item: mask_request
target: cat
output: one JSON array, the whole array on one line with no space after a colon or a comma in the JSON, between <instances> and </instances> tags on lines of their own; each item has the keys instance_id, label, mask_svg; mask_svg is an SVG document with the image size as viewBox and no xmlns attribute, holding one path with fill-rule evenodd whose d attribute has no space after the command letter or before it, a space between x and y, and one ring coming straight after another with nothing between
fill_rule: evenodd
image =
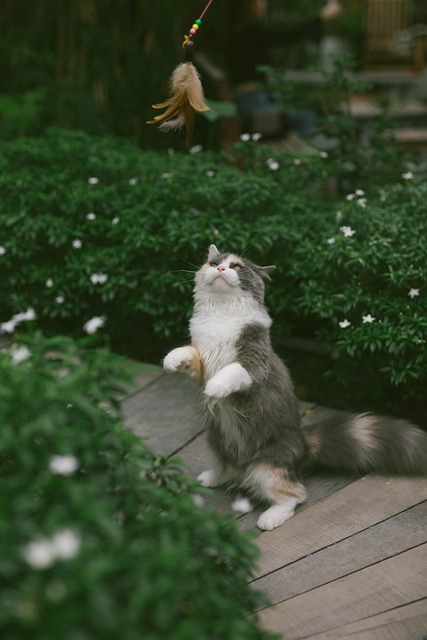
<instances>
[{"instance_id":1,"label":"cat","mask_svg":"<svg viewBox=\"0 0 427 640\"><path fill-rule=\"evenodd\" d=\"M286 366L273 350L270 340L271 319L264 305L264 280L269 278L275 267L258 265L233 253L221 253L215 245L210 245L207 261L195 274L194 308L190 323L191 345L176 348L165 357L163 365L166 372L185 372L201 384L200 411L207 430L208 442L216 460L213 468L200 474L197 480L207 488L232 483L246 489L254 497L271 504L260 516L256 525L262 530L273 530L292 516L297 505L304 502L307 494L302 480L304 469L314 464L361 473L376 472L421 475L427 473L427 434L421 428L402 420L365 414L355 415L339 412L321 422L302 428L297 399L290 374Z\"/></svg>"}]
</instances>

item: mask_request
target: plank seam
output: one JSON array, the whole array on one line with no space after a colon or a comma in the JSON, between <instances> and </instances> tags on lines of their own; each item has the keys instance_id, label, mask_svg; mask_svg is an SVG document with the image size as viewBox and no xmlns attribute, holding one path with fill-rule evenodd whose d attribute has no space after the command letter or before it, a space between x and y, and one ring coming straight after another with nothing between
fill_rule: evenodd
<instances>
[{"instance_id":1,"label":"plank seam","mask_svg":"<svg viewBox=\"0 0 427 640\"><path fill-rule=\"evenodd\" d=\"M389 521L398 516L402 515L407 512L427 502L427 500L422 500L414 504L407 508L397 512L385 519L370 525L366 529L362 529L359 531L334 542L332 544L328 544L323 547L305 555L298 559L283 565L277 568L249 581L249 584L255 584L259 580L263 580L269 576L273 575L279 571L281 571L287 567L292 567L292 565L296 564L307 558L315 556L323 551L352 538L371 529L373 529L379 525ZM324 583L321 586L335 582L341 578L355 574L362 570L358 569L355 571L351 571L339 577ZM407 551L411 549L416 549L426 543L421 541L420 543L408 548L403 551L399 551L399 553L395 553L393 557L396 557ZM363 569L367 569L369 567L373 567L377 564L379 564L385 560L379 560L371 564L367 564ZM308 589L307 591L303 591L300 593L308 593L319 587L313 587L313 589ZM280 602L286 602L286 599L276 603L276 604L280 604ZM298 596L292 596L294 598ZM263 607L268 609L268 607Z\"/></svg>"},{"instance_id":2,"label":"plank seam","mask_svg":"<svg viewBox=\"0 0 427 640\"><path fill-rule=\"evenodd\" d=\"M381 612L370 615L364 618L360 618L356 621L354 623L350 623L336 627L332 627L327 630L327 634L333 631L338 631L344 627L353 624L363 622L368 622L369 620L388 613L392 611L397 611L405 608L411 605L424 602L424 600L427 604L427 598L420 598L409 603L403 603L400 605L394 606ZM301 637L297 640L316 640L316 637L324 635L325 631L323 631L318 634ZM377 626L371 627L367 629L363 629L363 632L369 631L371 629L380 629L390 624L390 621L384 623ZM353 631L355 632L346 633L346 638L350 638L352 636L356 634L360 635L361 631L359 630Z\"/></svg>"}]
</instances>

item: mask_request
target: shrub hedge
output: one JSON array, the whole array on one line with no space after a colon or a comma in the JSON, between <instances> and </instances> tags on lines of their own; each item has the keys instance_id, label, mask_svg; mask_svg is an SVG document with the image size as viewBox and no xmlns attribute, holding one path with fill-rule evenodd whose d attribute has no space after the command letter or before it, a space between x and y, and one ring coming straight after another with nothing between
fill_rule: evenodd
<instances>
[{"instance_id":1,"label":"shrub hedge","mask_svg":"<svg viewBox=\"0 0 427 640\"><path fill-rule=\"evenodd\" d=\"M122 427L114 409L126 374L109 352L80 345L69 338L57 337L46 339L38 332L30 339L22 339L0 355L0 474L2 486L0 505L0 634L9 640L86 640L115 638L152 640L265 639L274 637L260 629L252 612L266 600L247 584L258 553L247 534L239 533L233 520L201 505L202 496L195 496L196 487L187 481L175 461L156 458L136 436Z\"/></svg>"},{"instance_id":2,"label":"shrub hedge","mask_svg":"<svg viewBox=\"0 0 427 640\"><path fill-rule=\"evenodd\" d=\"M278 267L268 292L268 305L275 320L275 336L300 335L319 338L331 346L339 358L330 368L337 374L333 390L349 386L365 406L374 387L381 402L388 398L418 402L423 398L427 376L426 318L427 232L425 167L399 159L388 176L353 186L350 193L335 193L329 188L338 170L328 153L316 151L297 155L284 155L250 139L238 143L231 158L220 152L166 153L145 152L120 139L53 130L40 139L23 138L0 145L0 266L2 273L1 319L33 306L44 331L81 333L83 323L96 314L107 316L106 329L114 343L145 359L160 358L162 349L186 339L186 326L191 307L191 280L210 243L241 252L262 263L275 263Z\"/></svg>"}]
</instances>

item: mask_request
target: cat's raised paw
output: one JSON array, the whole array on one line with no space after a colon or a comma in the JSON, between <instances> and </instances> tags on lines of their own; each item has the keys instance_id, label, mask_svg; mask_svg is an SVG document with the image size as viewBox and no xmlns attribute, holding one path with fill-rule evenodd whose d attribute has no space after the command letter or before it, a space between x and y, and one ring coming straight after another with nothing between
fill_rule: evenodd
<instances>
[{"instance_id":1,"label":"cat's raised paw","mask_svg":"<svg viewBox=\"0 0 427 640\"><path fill-rule=\"evenodd\" d=\"M186 366L188 366L191 364L193 357L191 353L188 348L184 347L180 347L173 350L164 358L163 365L165 371L173 373Z\"/></svg>"},{"instance_id":2,"label":"cat's raised paw","mask_svg":"<svg viewBox=\"0 0 427 640\"><path fill-rule=\"evenodd\" d=\"M202 376L202 367L199 354L195 348L191 346L187 346L183 347L180 347L173 350L164 358L163 365L164 370L169 373L182 372L187 374L196 379L200 379Z\"/></svg>"},{"instance_id":3,"label":"cat's raised paw","mask_svg":"<svg viewBox=\"0 0 427 640\"><path fill-rule=\"evenodd\" d=\"M232 393L233 389L230 389L230 386L227 381L214 377L207 383L204 391L205 395L209 397L218 399L226 397Z\"/></svg>"}]
</instances>

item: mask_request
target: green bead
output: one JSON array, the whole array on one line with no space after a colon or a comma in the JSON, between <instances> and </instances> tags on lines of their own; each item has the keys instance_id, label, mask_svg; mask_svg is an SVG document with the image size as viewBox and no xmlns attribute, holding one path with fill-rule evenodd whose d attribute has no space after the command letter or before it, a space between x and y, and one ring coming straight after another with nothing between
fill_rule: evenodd
<instances>
[{"instance_id":1,"label":"green bead","mask_svg":"<svg viewBox=\"0 0 427 640\"><path fill-rule=\"evenodd\" d=\"M202 21L200 19L196 19L198 20L195 20L195 24L199 26L200 26Z\"/></svg>"}]
</instances>

